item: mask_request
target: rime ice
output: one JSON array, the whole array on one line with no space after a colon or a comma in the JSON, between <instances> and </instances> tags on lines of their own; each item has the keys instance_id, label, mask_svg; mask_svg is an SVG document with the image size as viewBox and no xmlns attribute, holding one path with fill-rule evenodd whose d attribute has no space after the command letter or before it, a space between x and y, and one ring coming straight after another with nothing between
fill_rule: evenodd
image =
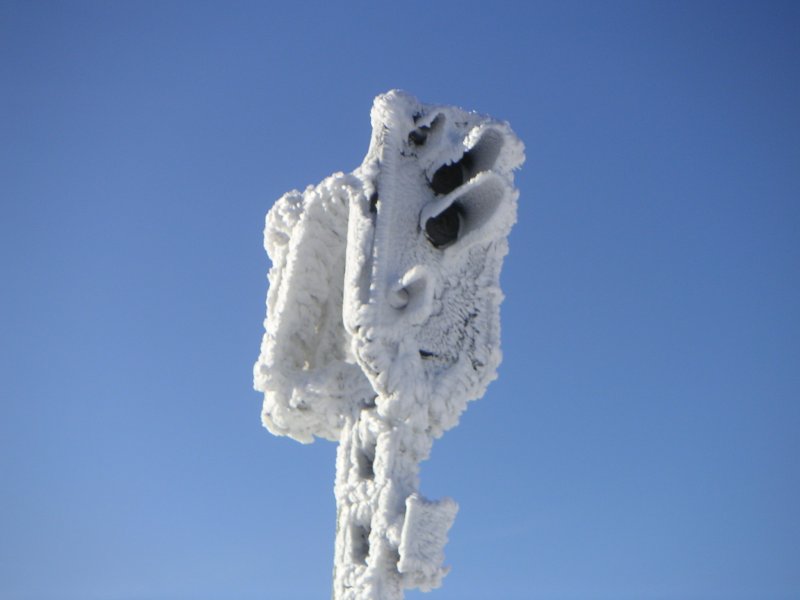
<instances>
[{"instance_id":1,"label":"rime ice","mask_svg":"<svg viewBox=\"0 0 800 600\"><path fill-rule=\"evenodd\" d=\"M402 599L403 588L433 589L448 571L442 567L444 544L458 507L453 500L429 501L419 495L419 463L428 457L433 440L456 424L468 401L479 398L495 375L500 359L499 306L503 298L498 279L510 229L516 218L517 193L512 172L524 162L523 146L506 123L453 107L427 105L395 90L376 98L371 115L373 134L363 165L350 174L334 174L315 187L287 193L268 211L264 245L272 261L264 339L254 371L255 388L264 392L263 423L273 433L308 443L316 436L339 441L335 490L338 513L334 571L334 599Z\"/></svg>"}]
</instances>

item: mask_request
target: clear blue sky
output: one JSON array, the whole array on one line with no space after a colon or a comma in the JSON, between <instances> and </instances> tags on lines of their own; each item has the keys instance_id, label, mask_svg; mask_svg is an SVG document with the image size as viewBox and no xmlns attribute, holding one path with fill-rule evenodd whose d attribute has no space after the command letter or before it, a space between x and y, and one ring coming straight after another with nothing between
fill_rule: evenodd
<instances>
[{"instance_id":1,"label":"clear blue sky","mask_svg":"<svg viewBox=\"0 0 800 600\"><path fill-rule=\"evenodd\" d=\"M453 570L439 591L406 597L445 600L800 599L800 10L797 3L280 2L5 2L0 8L0 597L11 600L303 600L329 597L334 529L334 444L304 446L263 431L250 376L261 338L268 263L261 240L264 213L280 194L358 165L368 147L370 102L376 94L398 86L429 102L456 104L508 120L527 145L527 163L518 176L520 210L504 272L503 348L500 378L440 441L422 470L422 491L430 497L453 496L461 505L446 552Z\"/></svg>"}]
</instances>

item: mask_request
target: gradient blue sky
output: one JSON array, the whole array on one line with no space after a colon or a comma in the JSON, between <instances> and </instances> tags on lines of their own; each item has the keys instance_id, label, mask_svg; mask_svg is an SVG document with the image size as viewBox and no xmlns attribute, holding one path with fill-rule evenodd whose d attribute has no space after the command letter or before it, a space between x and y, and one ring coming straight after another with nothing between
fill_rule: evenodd
<instances>
[{"instance_id":1,"label":"gradient blue sky","mask_svg":"<svg viewBox=\"0 0 800 600\"><path fill-rule=\"evenodd\" d=\"M4 0L0 12L0 597L11 600L314 599L329 597L335 518L333 493L335 445L323 441L307 447L263 431L250 373L260 345L268 263L261 240L264 213L280 194L358 165L368 147L370 101L378 93L400 86L428 102L456 104L508 120L527 145L527 163L518 176L520 210L504 272L503 360L499 380L439 442L422 470L422 491L430 497L453 496L461 505L446 552L453 570L439 591L406 597L445 600L796 599L800 597L800 14L797 3L624 2L548 3L530 2L44 2Z\"/></svg>"}]
</instances>

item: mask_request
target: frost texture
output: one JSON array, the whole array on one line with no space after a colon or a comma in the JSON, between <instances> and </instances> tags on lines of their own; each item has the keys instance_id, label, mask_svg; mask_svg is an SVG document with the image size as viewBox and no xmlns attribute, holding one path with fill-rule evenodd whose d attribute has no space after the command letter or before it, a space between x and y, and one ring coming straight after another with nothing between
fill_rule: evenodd
<instances>
[{"instance_id":1,"label":"frost texture","mask_svg":"<svg viewBox=\"0 0 800 600\"><path fill-rule=\"evenodd\" d=\"M289 436L304 443L313 442L313 435L337 441L345 417L354 413L360 402L375 395L361 371L350 356L348 340L341 321L343 284L348 208L351 197L359 193L359 181L353 177L337 174L303 192L292 191L283 196L266 215L265 247L273 263L268 275L270 284L267 300L267 316L260 356L254 371L255 388L266 393L261 420L273 434Z\"/></svg>"},{"instance_id":2,"label":"frost texture","mask_svg":"<svg viewBox=\"0 0 800 600\"><path fill-rule=\"evenodd\" d=\"M524 162L523 146L506 123L453 107L425 105L405 93L393 91L376 98L371 114L373 133L367 157L352 175L336 174L302 193L293 190L280 199L266 216L265 247L272 261L263 344L254 371L256 389L264 392L263 423L273 433L308 443L316 436L339 441L335 490L338 514L334 572L334 599L400 599L404 587L430 589L441 585L443 548L458 507L450 498L435 503L419 496L419 463L428 457L433 440L457 423L468 402L481 397L500 363L499 276L511 226L515 223L517 194L512 172Z\"/></svg>"}]
</instances>

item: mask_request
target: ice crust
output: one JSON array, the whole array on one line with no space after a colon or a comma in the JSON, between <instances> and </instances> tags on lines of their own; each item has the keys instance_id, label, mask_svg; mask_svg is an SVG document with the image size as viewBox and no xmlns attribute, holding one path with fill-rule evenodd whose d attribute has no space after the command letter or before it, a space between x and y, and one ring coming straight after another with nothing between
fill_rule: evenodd
<instances>
[{"instance_id":1,"label":"ice crust","mask_svg":"<svg viewBox=\"0 0 800 600\"><path fill-rule=\"evenodd\" d=\"M318 437L339 441L335 490L338 514L334 572L334 599L399 599L406 587L436 588L447 571L442 565L444 544L458 507L453 500L429 501L419 495L419 462L428 457L433 440L455 425L468 402L482 396L500 361L499 276L510 230L515 221L517 196L512 172L524 162L523 146L506 123L454 107L422 104L408 94L395 90L376 98L371 113L373 135L363 164L351 174L337 173L303 192L291 191L279 199L267 215L264 240L271 261L265 333L254 371L255 389L265 392L262 419L269 431L307 443Z\"/></svg>"},{"instance_id":2,"label":"ice crust","mask_svg":"<svg viewBox=\"0 0 800 600\"><path fill-rule=\"evenodd\" d=\"M310 443L317 436L334 441L338 439L345 418L354 414L358 406L375 394L361 370L352 358L348 339L341 322L347 220L350 198L359 193L358 179L340 173L331 176L314 188L310 186L302 193L295 191L285 194L267 214L264 238L265 248L273 263L268 275L267 315L260 356L254 371L255 388L265 393L262 421L274 435L287 435L303 443Z\"/></svg>"}]
</instances>

